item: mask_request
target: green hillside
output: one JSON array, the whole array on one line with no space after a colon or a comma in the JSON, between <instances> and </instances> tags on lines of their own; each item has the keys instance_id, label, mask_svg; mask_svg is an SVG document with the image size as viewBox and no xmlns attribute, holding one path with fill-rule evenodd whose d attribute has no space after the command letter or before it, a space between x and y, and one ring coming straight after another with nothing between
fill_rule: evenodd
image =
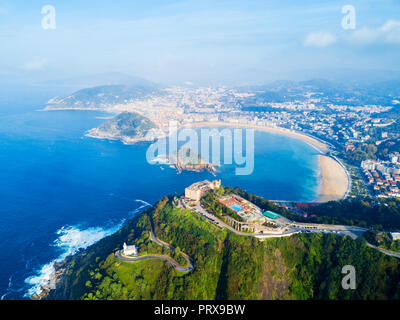
<instances>
[{"instance_id":1,"label":"green hillside","mask_svg":"<svg viewBox=\"0 0 400 320\"><path fill-rule=\"evenodd\" d=\"M153 94L162 95L162 92L153 84L143 80L138 80L138 82L130 86L122 85L103 85L82 89L64 97L56 97L48 101L46 108L49 109L62 109L66 108L73 109L94 109L101 110L117 104L128 104L133 101L153 95Z\"/></svg>"},{"instance_id":2,"label":"green hillside","mask_svg":"<svg viewBox=\"0 0 400 320\"><path fill-rule=\"evenodd\" d=\"M94 138L117 140L130 144L142 141L151 141L158 137L159 133L157 125L148 118L137 113L133 112L122 112L113 118L105 122L98 127L90 130L85 134L88 136Z\"/></svg>"},{"instance_id":3,"label":"green hillside","mask_svg":"<svg viewBox=\"0 0 400 320\"><path fill-rule=\"evenodd\" d=\"M400 299L400 261L384 255L377 251L366 246L362 237L356 240L333 235L303 234L285 238L277 238L261 241L254 238L239 236L210 224L195 213L174 207L172 199L165 197L154 206L129 222L117 233L100 241L81 254L73 257L69 262L69 266L64 277L50 294L49 299L59 298L68 299ZM126 242L138 246L139 254L158 253L168 254L180 263L185 263L179 252L183 252L191 257L194 263L194 270L186 273L177 271L167 262L155 259L136 262L122 262L112 254ZM357 290L344 290L341 286L342 277L341 270L344 265L354 265L357 273ZM155 234L158 238L173 245L176 249L171 253L151 241L149 235L151 218L154 223Z\"/></svg>"}]
</instances>

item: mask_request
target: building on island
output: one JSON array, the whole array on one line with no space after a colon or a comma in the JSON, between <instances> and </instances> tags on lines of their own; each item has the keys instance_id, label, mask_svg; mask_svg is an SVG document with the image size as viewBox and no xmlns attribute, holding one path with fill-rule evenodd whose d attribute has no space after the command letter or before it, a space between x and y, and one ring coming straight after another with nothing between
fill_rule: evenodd
<instances>
[{"instance_id":1,"label":"building on island","mask_svg":"<svg viewBox=\"0 0 400 320\"><path fill-rule=\"evenodd\" d=\"M123 249L123 254L126 255L133 256L137 256L138 253L137 252L136 246L134 245L129 246L125 243L124 242Z\"/></svg>"},{"instance_id":2,"label":"building on island","mask_svg":"<svg viewBox=\"0 0 400 320\"><path fill-rule=\"evenodd\" d=\"M213 181L205 180L203 181L197 182L193 184L185 189L185 196L188 200L192 200L197 202L200 201L201 196L208 190L213 190L218 189L221 185L221 180L215 180Z\"/></svg>"}]
</instances>

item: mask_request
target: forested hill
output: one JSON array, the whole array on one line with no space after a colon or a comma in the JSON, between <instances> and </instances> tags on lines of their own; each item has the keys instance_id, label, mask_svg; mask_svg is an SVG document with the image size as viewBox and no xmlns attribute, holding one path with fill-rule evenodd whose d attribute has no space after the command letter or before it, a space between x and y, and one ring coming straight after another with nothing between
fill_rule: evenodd
<instances>
[{"instance_id":1,"label":"forested hill","mask_svg":"<svg viewBox=\"0 0 400 320\"><path fill-rule=\"evenodd\" d=\"M99 126L98 130L117 136L140 137L144 137L147 132L151 129L158 128L152 121L145 117L137 113L131 112L123 112L112 119L104 123Z\"/></svg>"},{"instance_id":2,"label":"forested hill","mask_svg":"<svg viewBox=\"0 0 400 320\"><path fill-rule=\"evenodd\" d=\"M367 227L382 231L395 231L400 229L400 199L394 198L368 198L361 200L348 198L338 201L332 201L309 207L306 210L310 218L304 218L295 214L286 208L277 205L272 202L255 195L249 193L237 187L235 188L227 188L231 191L254 203L264 210L272 210L292 220L303 222L330 224L337 224Z\"/></svg>"},{"instance_id":3,"label":"forested hill","mask_svg":"<svg viewBox=\"0 0 400 320\"><path fill-rule=\"evenodd\" d=\"M277 238L261 241L255 238L239 236L211 224L191 211L177 208L173 205L173 199L166 197L158 202L155 206L130 221L117 233L100 241L82 253L71 258L64 276L58 284L56 290L51 291L48 299L308 299L400 299L400 261L382 254L378 251L367 247L361 238L354 240L333 235L303 234L285 238ZM173 257L178 263L185 264L181 251L193 258L194 270L186 273L175 270L168 262L155 259L136 262L125 262L118 260L113 253L122 247L123 242L136 245L140 255L152 253L167 254ZM340 272L345 265L354 265L357 273L357 288L353 290L344 290L340 284L344 275ZM150 219L154 220L154 228L157 237L175 246L173 253L168 251L150 240Z\"/></svg>"},{"instance_id":4,"label":"forested hill","mask_svg":"<svg viewBox=\"0 0 400 320\"><path fill-rule=\"evenodd\" d=\"M151 141L156 135L157 125L148 118L133 112L123 112L102 124L98 127L88 131L87 135L96 138L119 140L125 143L134 143L140 141Z\"/></svg>"},{"instance_id":5,"label":"forested hill","mask_svg":"<svg viewBox=\"0 0 400 320\"><path fill-rule=\"evenodd\" d=\"M128 104L138 99L144 98L154 94L161 95L162 93L157 86L144 82L141 84L139 83L132 86L122 85L105 85L82 89L64 97L56 97L48 101L45 110L58 110L67 109L90 110L103 110L114 106L121 103L123 105Z\"/></svg>"}]
</instances>

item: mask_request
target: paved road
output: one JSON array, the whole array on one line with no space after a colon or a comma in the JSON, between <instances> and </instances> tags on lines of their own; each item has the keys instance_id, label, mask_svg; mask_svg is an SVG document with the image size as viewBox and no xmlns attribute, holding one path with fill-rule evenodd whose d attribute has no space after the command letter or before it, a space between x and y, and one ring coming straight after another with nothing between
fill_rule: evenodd
<instances>
[{"instance_id":1,"label":"paved road","mask_svg":"<svg viewBox=\"0 0 400 320\"><path fill-rule=\"evenodd\" d=\"M189 265L187 267L183 267L178 264L175 260L170 257L166 255L160 255L156 254L134 257L130 257L122 255L121 251L119 249L115 254L116 257L121 260L127 262L133 262L148 259L162 259L167 261L171 263L174 268L179 271L186 272L192 271L194 268L193 263L191 258L184 253L182 251L181 254L185 259ZM168 249L172 251L172 250L176 249L173 246L157 238L154 232L154 227L153 222L150 216L149 217L151 226L150 237L151 240L159 245Z\"/></svg>"},{"instance_id":2,"label":"paved road","mask_svg":"<svg viewBox=\"0 0 400 320\"><path fill-rule=\"evenodd\" d=\"M297 230L292 229L284 231L281 233L273 233L267 234L255 233L251 233L241 232L235 229L217 217L211 214L206 210L204 209L199 205L197 205L194 209L195 211L207 219L212 223L213 223L222 228L225 228L236 234L244 236L260 238L260 239L273 238L290 236L300 232Z\"/></svg>"},{"instance_id":3,"label":"paved road","mask_svg":"<svg viewBox=\"0 0 400 320\"><path fill-rule=\"evenodd\" d=\"M149 259L160 259L165 260L171 263L171 264L176 270L184 272L192 271L194 266L190 264L188 267L183 267L181 266L174 260L171 257L163 255L155 255L157 254L134 257L130 257L124 256L122 255L120 250L118 250L115 254L116 257L121 260L127 262L134 262Z\"/></svg>"},{"instance_id":4,"label":"paved road","mask_svg":"<svg viewBox=\"0 0 400 320\"><path fill-rule=\"evenodd\" d=\"M387 255L398 258L400 259L400 253L398 253L388 250L377 247L367 242L366 244L370 247L380 251L381 252Z\"/></svg>"},{"instance_id":5,"label":"paved road","mask_svg":"<svg viewBox=\"0 0 400 320\"><path fill-rule=\"evenodd\" d=\"M290 236L300 232L297 230L292 229L284 231L280 233L272 233L268 234L262 233L248 233L239 231L235 229L217 217L211 214L206 210L204 209L199 205L198 205L194 208L197 213L198 213L220 227L225 228L236 234L246 236L259 238L263 239L268 238L273 238Z\"/></svg>"},{"instance_id":6,"label":"paved road","mask_svg":"<svg viewBox=\"0 0 400 320\"><path fill-rule=\"evenodd\" d=\"M318 224L302 223L292 222L292 226L291 226L285 231L280 234L262 234L246 233L238 231L217 217L211 214L206 210L199 205L191 209L207 219L211 223L213 223L222 228L225 228L239 235L261 238L261 239L291 236L298 233L331 233L344 236L344 235L349 236L354 239L362 235L362 234L369 229L355 226L335 225ZM393 252L388 250L382 249L367 243L367 245L385 254L393 257L400 258L400 253Z\"/></svg>"},{"instance_id":7,"label":"paved road","mask_svg":"<svg viewBox=\"0 0 400 320\"><path fill-rule=\"evenodd\" d=\"M333 233L350 236L354 238L360 236L364 232L368 230L365 228L349 226L337 225L315 224L299 223L292 222L292 225L286 230L281 233L271 233L267 234L247 233L238 231L217 217L209 213L199 205L193 208L195 211L215 224L219 226L227 229L239 235L261 238L270 238L286 236L290 236L294 234L303 232L326 233Z\"/></svg>"},{"instance_id":8,"label":"paved road","mask_svg":"<svg viewBox=\"0 0 400 320\"><path fill-rule=\"evenodd\" d=\"M149 215L150 225L151 223L150 238L151 240L161 246L166 248L170 250L173 250L174 248L173 246L157 238L154 231L154 224L152 219Z\"/></svg>"},{"instance_id":9,"label":"paved road","mask_svg":"<svg viewBox=\"0 0 400 320\"><path fill-rule=\"evenodd\" d=\"M301 223L293 222L291 227L296 229L300 232L321 233L330 233L349 236L354 239L362 235L362 234L369 229L354 226L336 225L317 224L305 223Z\"/></svg>"},{"instance_id":10,"label":"paved road","mask_svg":"<svg viewBox=\"0 0 400 320\"><path fill-rule=\"evenodd\" d=\"M269 238L273 238L291 236L298 233L333 233L339 235L344 235L352 237L354 239L363 234L363 233L369 229L353 226L336 225L316 224L292 222L291 226L286 230L281 233L260 234L240 232L235 229L217 217L211 214L199 205L189 210L193 210L208 220L209 222L214 224L221 228L225 228L239 235L264 239ZM117 251L115 255L118 258L123 261L137 261L147 259L161 259L169 261L173 266L177 270L185 272L194 270L193 262L191 258L181 251L181 253L188 263L188 267L182 267L174 260L171 257L163 255L151 255L136 257L130 257L122 256L120 251ZM151 228L150 235L150 239L154 242L170 250L174 250L173 246L161 240L155 236L153 222L150 217ZM400 253L397 253L374 246L367 242L366 244L370 247L380 251L384 254L400 259Z\"/></svg>"}]
</instances>

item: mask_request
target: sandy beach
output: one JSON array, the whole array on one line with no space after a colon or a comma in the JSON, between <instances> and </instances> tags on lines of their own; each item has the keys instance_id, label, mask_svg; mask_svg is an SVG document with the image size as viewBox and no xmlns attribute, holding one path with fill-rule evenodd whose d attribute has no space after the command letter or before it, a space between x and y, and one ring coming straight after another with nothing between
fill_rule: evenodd
<instances>
[{"instance_id":1,"label":"sandy beach","mask_svg":"<svg viewBox=\"0 0 400 320\"><path fill-rule=\"evenodd\" d=\"M330 157L323 155L319 155L320 178L319 195L316 202L325 202L333 200L338 200L342 199L345 195L349 186L349 182L347 174L345 170L337 161Z\"/></svg>"},{"instance_id":2,"label":"sandy beach","mask_svg":"<svg viewBox=\"0 0 400 320\"><path fill-rule=\"evenodd\" d=\"M220 122L198 122L184 125L183 127L220 127L245 128L263 131L277 133L287 135L301 140L309 144L315 148L321 153L326 153L329 151L329 147L324 143L318 140L307 135L296 132L286 129L278 127L272 127L253 125L247 124Z\"/></svg>"},{"instance_id":3,"label":"sandy beach","mask_svg":"<svg viewBox=\"0 0 400 320\"><path fill-rule=\"evenodd\" d=\"M345 197L350 182L345 169L334 159L325 155L329 150L328 145L310 136L278 127L270 127L253 125L218 122L200 122L186 125L184 127L227 127L248 128L287 135L301 140L312 146L320 152L318 156L319 168L319 176L320 182L318 196L315 202L321 203L333 200L339 200Z\"/></svg>"},{"instance_id":4,"label":"sandy beach","mask_svg":"<svg viewBox=\"0 0 400 320\"><path fill-rule=\"evenodd\" d=\"M319 171L319 178L320 182L318 196L315 202L319 203L334 200L342 199L345 195L348 188L349 182L347 174L344 168L334 159L325 155L329 150L328 145L312 137L301 133L278 127L270 127L246 124L218 122L197 122L178 127L177 129L192 127L224 127L252 129L257 130L282 134L302 140L315 148L321 154L318 155ZM89 131L86 135L96 138L114 139L121 140L127 144L133 144L140 141L138 140L127 141L113 136L99 135L96 128Z\"/></svg>"}]
</instances>

